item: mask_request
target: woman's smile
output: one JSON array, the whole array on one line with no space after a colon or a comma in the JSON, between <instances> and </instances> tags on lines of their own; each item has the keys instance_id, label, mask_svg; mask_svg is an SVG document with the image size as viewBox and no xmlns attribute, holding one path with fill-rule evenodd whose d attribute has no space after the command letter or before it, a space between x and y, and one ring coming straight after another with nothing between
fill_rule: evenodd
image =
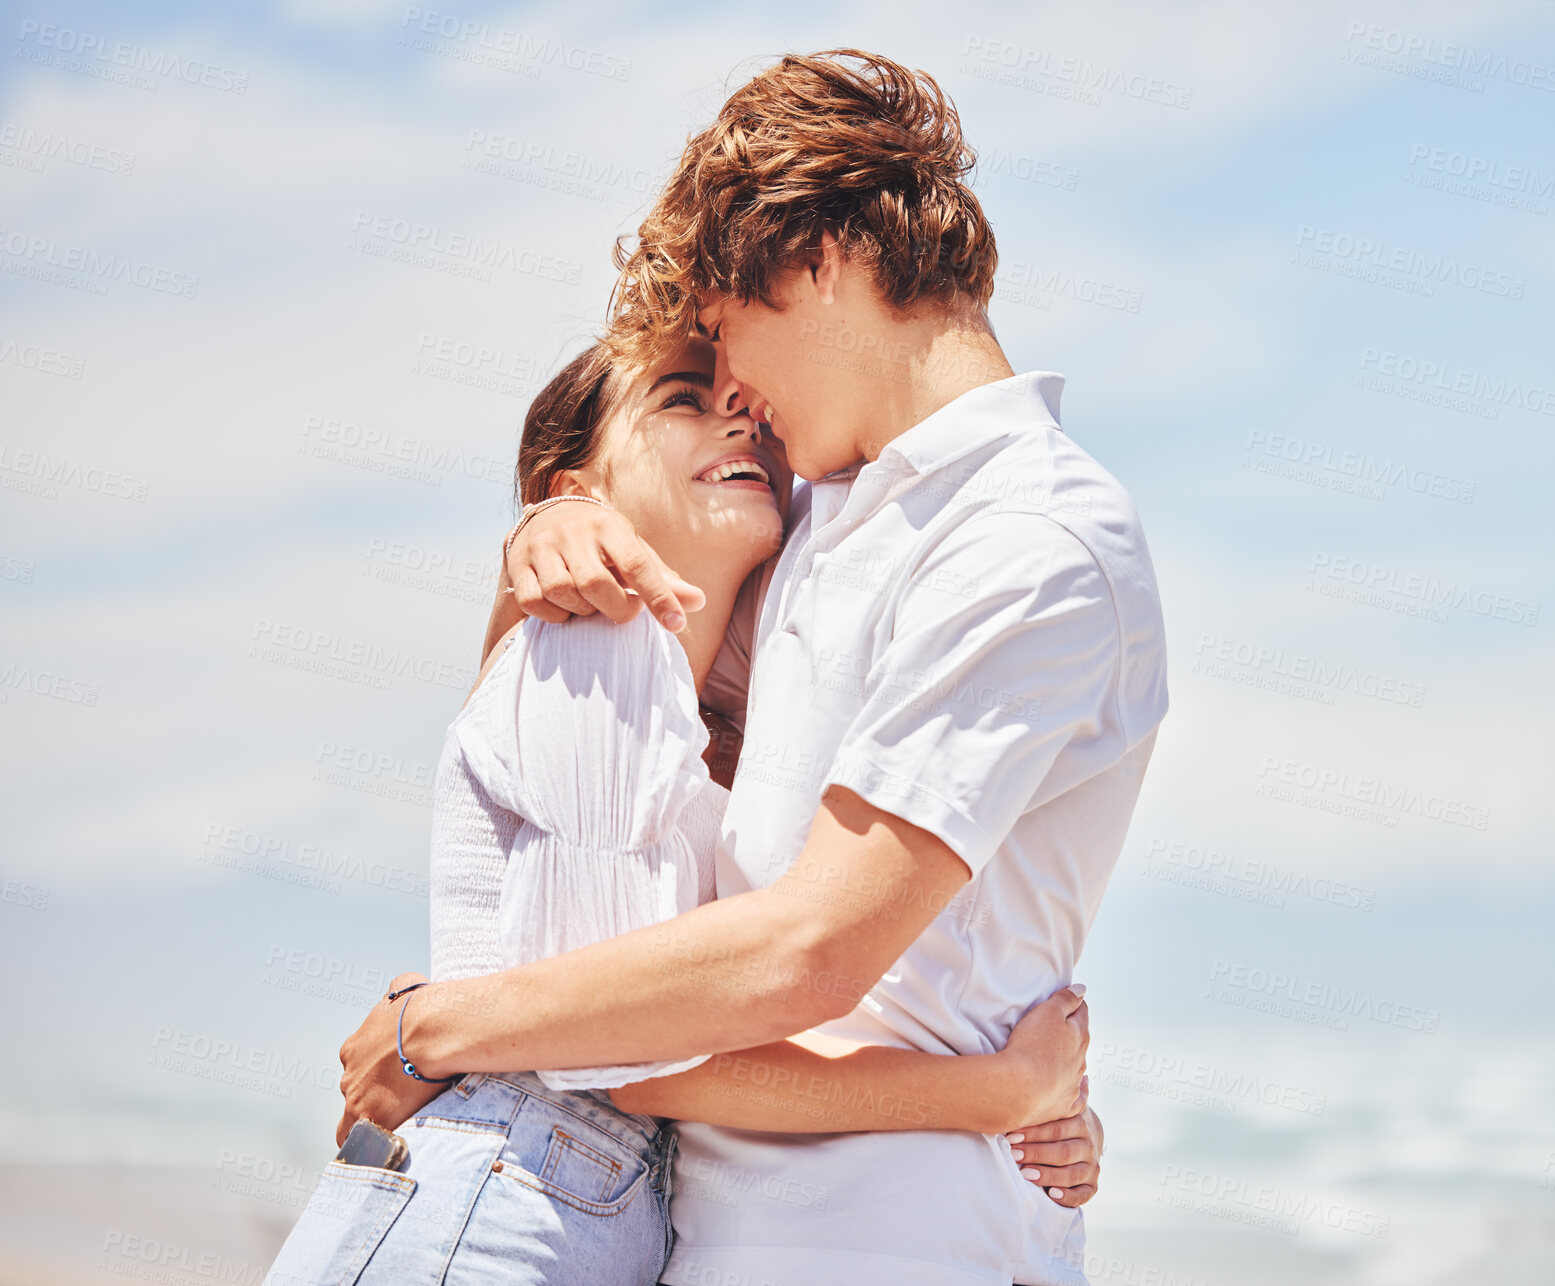
<instances>
[{"instance_id":1,"label":"woman's smile","mask_svg":"<svg viewBox=\"0 0 1555 1286\"><path fill-rule=\"evenodd\" d=\"M693 481L726 489L746 490L759 492L775 499L775 491L771 483L773 465L769 462L763 462L755 452L747 450L725 456L695 476Z\"/></svg>"}]
</instances>

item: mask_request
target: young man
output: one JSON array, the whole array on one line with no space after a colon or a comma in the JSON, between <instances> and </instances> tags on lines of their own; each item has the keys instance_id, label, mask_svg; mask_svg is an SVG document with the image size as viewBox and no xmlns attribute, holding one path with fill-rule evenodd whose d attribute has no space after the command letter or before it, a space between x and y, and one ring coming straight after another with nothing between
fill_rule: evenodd
<instances>
[{"instance_id":1,"label":"young man","mask_svg":"<svg viewBox=\"0 0 1555 1286\"><path fill-rule=\"evenodd\" d=\"M710 128L692 140L625 263L611 336L630 361L700 329L718 346L717 405L769 423L799 475L785 550L767 568L753 632L733 630L717 668L734 709L749 668L743 747L719 855L719 900L665 925L487 979L434 984L405 1021L404 1043L425 1075L677 1058L748 1047L814 1027L850 1039L959 1054L997 1050L1022 1012L1067 983L1115 864L1166 705L1164 638L1153 571L1136 514L1122 487L1058 428L1059 375L1014 375L986 322L995 262L993 234L964 179L971 162L954 109L931 79L874 56L848 51L783 61L736 92ZM676 1246L665 1283L1082 1283L1082 1216L1024 1181L1004 1139L947 1132L767 1136L684 1123L681 1173L698 1180L675 1195ZM550 618L596 608L620 619L645 603L672 629L685 621L671 575L612 512L563 503L536 517L513 545L507 566L519 608ZM400 1120L416 1106L395 1057L391 1019L380 1007L343 1051L347 1117Z\"/></svg>"}]
</instances>

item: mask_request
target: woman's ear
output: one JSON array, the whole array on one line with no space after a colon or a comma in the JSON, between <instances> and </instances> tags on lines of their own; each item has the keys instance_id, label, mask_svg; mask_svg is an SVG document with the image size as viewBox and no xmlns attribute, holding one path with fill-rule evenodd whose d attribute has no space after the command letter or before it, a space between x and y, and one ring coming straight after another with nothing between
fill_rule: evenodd
<instances>
[{"instance_id":1,"label":"woman's ear","mask_svg":"<svg viewBox=\"0 0 1555 1286\"><path fill-rule=\"evenodd\" d=\"M603 499L597 493L597 488L593 479L586 477L580 470L570 469L557 474L550 487L550 497L567 496L587 496L597 499Z\"/></svg>"}]
</instances>

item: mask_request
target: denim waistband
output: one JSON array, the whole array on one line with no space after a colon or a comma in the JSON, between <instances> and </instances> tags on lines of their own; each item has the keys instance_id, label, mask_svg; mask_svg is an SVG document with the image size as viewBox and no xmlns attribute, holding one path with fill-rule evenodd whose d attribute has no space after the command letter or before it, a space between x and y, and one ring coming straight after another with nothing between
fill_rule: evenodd
<instances>
[{"instance_id":1,"label":"denim waistband","mask_svg":"<svg viewBox=\"0 0 1555 1286\"><path fill-rule=\"evenodd\" d=\"M623 1129L639 1139L645 1154L663 1154L674 1138L674 1131L663 1128L655 1117L621 1111L611 1102L605 1090L556 1090L547 1086L532 1072L497 1073L482 1073L467 1075L455 1089L465 1094L473 1093L485 1080L501 1081L533 1097L548 1102L575 1114L604 1130L619 1134Z\"/></svg>"}]
</instances>

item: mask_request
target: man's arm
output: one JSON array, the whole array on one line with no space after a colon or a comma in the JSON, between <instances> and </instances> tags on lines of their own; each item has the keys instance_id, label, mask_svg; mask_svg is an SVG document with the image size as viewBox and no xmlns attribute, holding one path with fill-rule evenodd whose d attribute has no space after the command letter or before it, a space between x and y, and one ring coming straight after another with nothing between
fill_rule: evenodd
<instances>
[{"instance_id":1,"label":"man's arm","mask_svg":"<svg viewBox=\"0 0 1555 1286\"><path fill-rule=\"evenodd\" d=\"M411 1058L436 1074L670 1061L767 1044L847 1013L996 849L1020 814L1088 769L1085 760L1059 760L1075 735L1092 736L1114 708L1120 643L1109 586L1086 546L1044 514L1002 509L970 517L938 545L896 608L891 646L871 673L871 693L834 759L829 784L803 850L775 885L705 906L661 925L488 978L438 984L412 997L405 1029ZM394 1054L392 1024L380 1005L341 1051L347 1128L356 1114L403 1120L404 1081ZM977 583L979 593L957 604L938 589L941 573ZM997 702L962 705L957 692L999 691ZM933 701L902 701L902 692L944 693ZM904 795L892 784L899 778L922 788ZM877 798L875 803L841 784L843 778Z\"/></svg>"},{"instance_id":2,"label":"man's arm","mask_svg":"<svg viewBox=\"0 0 1555 1286\"><path fill-rule=\"evenodd\" d=\"M970 877L966 867L939 838L867 803L850 790L835 786L823 801L801 856L774 886L707 904L672 920L540 962L481 978L434 984L407 1019L405 1040L429 1075L671 1060L750 1047L781 1039L848 1013Z\"/></svg>"},{"instance_id":3,"label":"man's arm","mask_svg":"<svg viewBox=\"0 0 1555 1286\"><path fill-rule=\"evenodd\" d=\"M971 876L967 867L941 839L862 800L847 788L832 786L826 793L801 856L773 886L710 903L670 921L522 967L478 978L435 983L409 996L404 1019L405 1050L423 1076L442 1078L465 1072L574 1067L672 1060L761 1046L847 1014ZM388 1126L402 1122L424 1099L419 1084L403 1075L394 1044L399 1005L378 1005L342 1049L341 1090L347 1101L341 1134L360 1116Z\"/></svg>"}]
</instances>

